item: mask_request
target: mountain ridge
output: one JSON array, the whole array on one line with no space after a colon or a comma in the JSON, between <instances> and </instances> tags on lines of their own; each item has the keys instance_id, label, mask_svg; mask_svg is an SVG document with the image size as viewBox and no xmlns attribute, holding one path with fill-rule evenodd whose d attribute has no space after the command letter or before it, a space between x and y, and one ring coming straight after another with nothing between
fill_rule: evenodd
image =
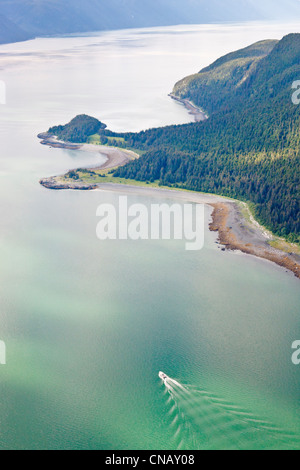
<instances>
[{"instance_id":1,"label":"mountain ridge","mask_svg":"<svg viewBox=\"0 0 300 470\"><path fill-rule=\"evenodd\" d=\"M0 14L0 44L6 43L9 42L15 42L24 41L31 38L31 35L7 18L4 15Z\"/></svg>"},{"instance_id":2,"label":"mountain ridge","mask_svg":"<svg viewBox=\"0 0 300 470\"><path fill-rule=\"evenodd\" d=\"M20 37L20 31L24 32L26 38L33 38L37 36L66 34L71 33L82 33L94 31L174 25L179 24L195 24L250 21L261 20L279 20L300 18L300 3L295 0L286 0L284 6L280 0L264 0L263 4L258 0L227 0L226 4L220 0L210 0L209 4L204 0L142 0L108 0L84 0L66 0L62 2L58 0L0 0L1 14L11 26L10 31L2 30L2 42L18 41Z\"/></svg>"}]
</instances>

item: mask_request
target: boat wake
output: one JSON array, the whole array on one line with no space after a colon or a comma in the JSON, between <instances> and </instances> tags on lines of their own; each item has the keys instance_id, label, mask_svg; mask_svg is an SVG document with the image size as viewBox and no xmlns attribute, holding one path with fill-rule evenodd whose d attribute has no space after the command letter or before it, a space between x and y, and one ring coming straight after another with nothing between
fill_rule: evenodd
<instances>
[{"instance_id":1,"label":"boat wake","mask_svg":"<svg viewBox=\"0 0 300 470\"><path fill-rule=\"evenodd\" d=\"M188 450L217 449L236 450L259 449L300 449L300 436L294 433L288 432L272 424L237 406L209 392L187 385L183 385L160 371L159 376L163 383L167 397L167 417L172 430L175 448Z\"/></svg>"}]
</instances>

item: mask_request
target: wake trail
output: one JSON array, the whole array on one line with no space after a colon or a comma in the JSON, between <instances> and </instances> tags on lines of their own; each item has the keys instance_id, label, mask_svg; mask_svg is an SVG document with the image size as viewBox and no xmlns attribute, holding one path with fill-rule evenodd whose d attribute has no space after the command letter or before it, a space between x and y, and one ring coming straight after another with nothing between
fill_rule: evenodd
<instances>
[{"instance_id":1,"label":"wake trail","mask_svg":"<svg viewBox=\"0 0 300 470\"><path fill-rule=\"evenodd\" d=\"M252 413L209 392L188 385L184 385L160 371L159 376L163 382L168 398L166 403L168 410L167 414L174 437L174 444L177 449L191 449L195 450L207 448L228 449L241 449L262 448L266 449L279 448L300 448L300 436L276 426L271 423L256 416Z\"/></svg>"}]
</instances>

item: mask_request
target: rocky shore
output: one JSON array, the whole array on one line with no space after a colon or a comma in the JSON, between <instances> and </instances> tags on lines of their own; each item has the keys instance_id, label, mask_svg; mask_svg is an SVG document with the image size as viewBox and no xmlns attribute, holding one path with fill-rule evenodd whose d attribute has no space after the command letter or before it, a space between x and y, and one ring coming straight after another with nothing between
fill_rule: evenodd
<instances>
[{"instance_id":1,"label":"rocky shore","mask_svg":"<svg viewBox=\"0 0 300 470\"><path fill-rule=\"evenodd\" d=\"M42 145L46 145L53 148L60 148L72 150L80 150L82 146L81 144L74 144L61 141L57 140L58 139L54 136L50 134L46 133L42 133L38 135L38 138L41 139L41 143Z\"/></svg>"},{"instance_id":2,"label":"rocky shore","mask_svg":"<svg viewBox=\"0 0 300 470\"><path fill-rule=\"evenodd\" d=\"M187 99L182 99L173 94L168 95L174 100L184 105L188 111L190 115L194 117L195 122L200 122L204 121L208 119L208 117L204 111L199 108L192 103L192 102Z\"/></svg>"},{"instance_id":3,"label":"rocky shore","mask_svg":"<svg viewBox=\"0 0 300 470\"><path fill-rule=\"evenodd\" d=\"M218 232L220 244L224 246L227 250L238 250L244 253L256 256L270 261L294 273L296 277L300 279L300 256L292 252L286 253L269 245L270 238L256 226L252 225L242 217L240 210L237 204L231 203L232 204L222 203L211 204L213 208L212 221L210 225L210 230Z\"/></svg>"},{"instance_id":4,"label":"rocky shore","mask_svg":"<svg viewBox=\"0 0 300 470\"><path fill-rule=\"evenodd\" d=\"M93 190L97 188L97 185L88 185L84 183L76 182L76 184L70 182L70 184L64 182L60 182L58 177L49 177L51 178L47 178L40 180L40 184L46 188L48 189L57 190L85 190L83 191Z\"/></svg>"}]
</instances>

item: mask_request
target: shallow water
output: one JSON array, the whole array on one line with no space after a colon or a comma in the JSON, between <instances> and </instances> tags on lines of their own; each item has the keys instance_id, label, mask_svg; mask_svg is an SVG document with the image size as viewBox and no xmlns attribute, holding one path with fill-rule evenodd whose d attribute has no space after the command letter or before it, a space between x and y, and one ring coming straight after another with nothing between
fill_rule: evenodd
<instances>
[{"instance_id":1,"label":"shallow water","mask_svg":"<svg viewBox=\"0 0 300 470\"><path fill-rule=\"evenodd\" d=\"M48 148L40 145L35 135L52 125L62 123L83 112L96 116L114 130L140 130L151 126L190 122L191 118L183 107L167 97L176 80L207 65L222 54L264 38L278 37L297 28L291 25L242 25L181 27L112 32L75 38L43 39L0 47L0 79L7 83L7 105L0 108L0 160L0 338L7 344L7 366L0 366L0 448L102 449L251 448L288 447L299 448L299 369L291 363L291 343L300 337L299 309L300 305L299 280L270 263L239 254L221 253L215 243L215 235L206 230L205 248L197 253L185 252L183 242L119 241L100 242L96 237L96 209L101 202L117 204L118 194L107 192L51 192L37 184L40 178L81 166L97 164L99 158L87 153ZM157 375L161 369L188 391L170 394ZM129 201L149 205L158 199L130 194Z\"/></svg>"}]
</instances>

